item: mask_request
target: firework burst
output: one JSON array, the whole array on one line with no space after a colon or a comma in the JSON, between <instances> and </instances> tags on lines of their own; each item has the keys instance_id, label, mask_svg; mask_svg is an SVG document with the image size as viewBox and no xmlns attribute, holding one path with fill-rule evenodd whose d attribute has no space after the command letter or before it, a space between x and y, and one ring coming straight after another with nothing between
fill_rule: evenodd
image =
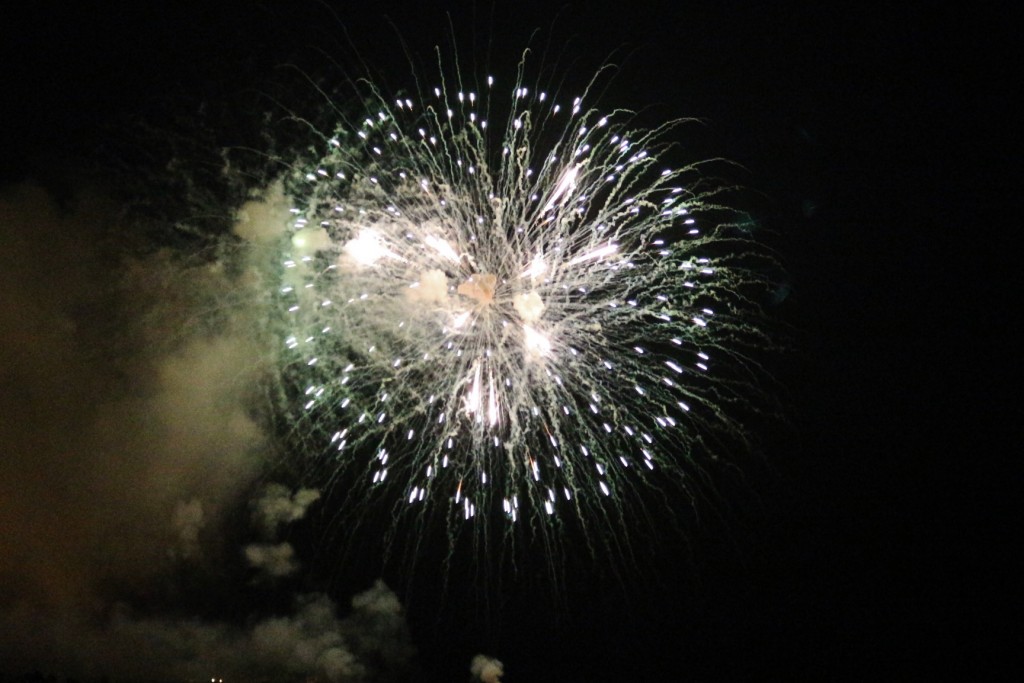
<instances>
[{"instance_id":1,"label":"firework burst","mask_svg":"<svg viewBox=\"0 0 1024 683\"><path fill-rule=\"evenodd\" d=\"M669 167L667 134L678 121L653 130L633 129L629 111L602 113L589 105L589 89L566 101L519 83L503 89L489 76L478 91L441 85L412 97L387 98L372 87L366 114L336 130L319 162L290 179L293 219L279 298L288 315L287 352L296 430L305 446L313 441L317 461L355 487L367 487L372 500L413 515L439 509L457 527L463 520L505 518L509 529L526 517L540 530L559 518L591 516L627 523L627 512L644 484L674 482L687 492L708 433L736 430L728 404L742 401L751 365L743 355L759 338L749 321L756 308L749 295L761 280L750 266L751 244L723 221L719 185L706 179L697 166Z\"/></svg>"}]
</instances>

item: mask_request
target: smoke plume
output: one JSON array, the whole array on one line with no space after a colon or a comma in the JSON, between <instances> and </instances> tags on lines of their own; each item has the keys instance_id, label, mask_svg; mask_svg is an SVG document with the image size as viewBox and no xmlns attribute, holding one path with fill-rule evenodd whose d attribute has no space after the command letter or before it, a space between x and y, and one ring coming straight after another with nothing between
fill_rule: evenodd
<instances>
[{"instance_id":1,"label":"smoke plume","mask_svg":"<svg viewBox=\"0 0 1024 683\"><path fill-rule=\"evenodd\" d=\"M266 402L262 381L276 348L261 325L263 284L246 263L156 248L143 242L142 229L102 193L82 190L60 206L38 186L22 185L0 189L0 482L0 675L38 671L81 678L104 677L112 681L237 679L252 680L361 680L384 677L405 664L412 653L397 597L381 583L355 598L350 616L340 617L332 600L323 594L298 595L289 614L190 615L172 606L182 575L203 577L204 586L224 580L220 565L245 558L264 573L282 577L300 567L291 544L275 542L280 528L302 517L319 493L267 486L251 501L246 499L272 451L272 439L259 418ZM266 543L228 548L232 515L248 509ZM271 239L278 204L249 206L249 238Z\"/></svg>"}]
</instances>

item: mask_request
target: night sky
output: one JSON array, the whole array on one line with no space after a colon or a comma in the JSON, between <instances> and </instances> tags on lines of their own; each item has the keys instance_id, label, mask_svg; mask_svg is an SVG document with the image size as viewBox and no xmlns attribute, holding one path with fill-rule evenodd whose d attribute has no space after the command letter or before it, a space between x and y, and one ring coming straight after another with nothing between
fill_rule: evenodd
<instances>
[{"instance_id":1,"label":"night sky","mask_svg":"<svg viewBox=\"0 0 1024 683\"><path fill-rule=\"evenodd\" d=\"M401 602L415 656L394 677L422 681L468 680L470 658L481 652L504 661L506 683L545 681L951 678L998 679L1021 648L1017 494L1021 414L1018 342L1020 270L1009 264L1020 219L1019 131L1011 110L1016 66L1007 18L902 7L879 12L840 2L747 8L661 1L603 4L452 3L448 9L405 9L402 3L137 3L129 10L37 6L0 24L0 284L0 604L0 681L32 673L70 675L56 643L95 653L95 666L153 676L115 644L103 645L34 612L105 619L125 608L138 620L170 615L251 626L254 613L287 612L294 594L325 591L342 610L382 575ZM764 354L783 419L751 421L758 444L685 528L687 538L643 536L640 565L615 575L570 547L557 599L545 585L545 558L528 558L493 590L458 561L443 594L435 590L444 553L428 550L414 577L320 541L331 510L320 508L292 532L305 572L271 589L230 568L238 559L214 554L249 541L227 508L258 489L259 469L240 454L267 450L267 438L240 412L229 429L194 421L177 433L172 416L189 414L189 381L216 387L220 372L236 381L252 370L243 350L207 348L185 357L171 348L177 312L147 324L148 297L168 296L151 261L111 261L109 224L173 157L191 154L196 172L213 148L251 145L266 129L255 111L274 100L303 114L319 107L310 82L326 83L361 57L390 87L405 85L409 70L401 45L429 65L431 46L457 40L464 67L510 73L535 29L533 47L556 55L578 82L609 60L621 66L603 98L655 118L694 116L704 122L679 132L682 154L731 159L751 216L786 267L769 312L783 349ZM203 536L178 554L205 553L202 572L167 575L167 551L147 531L173 502L175 485L213 501ZM202 249L202 238L148 236L175 250ZM247 398L213 388L217 407ZM171 212L181 185L163 188ZM183 310L194 300L186 292L172 295ZM144 236L125 235L126 253Z\"/></svg>"}]
</instances>

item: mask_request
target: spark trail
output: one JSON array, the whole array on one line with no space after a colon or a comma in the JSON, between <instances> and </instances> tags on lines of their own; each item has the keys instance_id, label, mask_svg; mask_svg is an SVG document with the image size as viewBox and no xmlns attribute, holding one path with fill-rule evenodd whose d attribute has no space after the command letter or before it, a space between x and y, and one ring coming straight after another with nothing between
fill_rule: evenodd
<instances>
[{"instance_id":1,"label":"spark trail","mask_svg":"<svg viewBox=\"0 0 1024 683\"><path fill-rule=\"evenodd\" d=\"M291 178L292 222L279 299L288 315L287 353L294 390L295 431L328 471L349 479L369 504L396 505L400 514L442 513L454 527L468 520L503 517L510 528L526 517L540 530L561 517L594 518L625 528L645 485L672 482L686 493L710 434L740 430L729 409L742 402L756 370L745 354L759 344L755 298L762 281L751 261L755 247L727 224L718 184L705 178L699 164L674 168L664 162L676 121L653 130L633 129L629 111L603 113L589 105L589 91L564 101L519 83L503 89L489 76L477 91L444 84L411 97L388 98L371 85L365 117L339 126L318 163Z\"/></svg>"}]
</instances>

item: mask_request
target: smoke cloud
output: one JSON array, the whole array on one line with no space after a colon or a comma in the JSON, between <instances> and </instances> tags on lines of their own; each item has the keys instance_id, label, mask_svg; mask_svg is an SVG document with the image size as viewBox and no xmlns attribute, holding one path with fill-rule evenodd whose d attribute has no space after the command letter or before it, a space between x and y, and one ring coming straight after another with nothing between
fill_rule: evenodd
<instances>
[{"instance_id":1,"label":"smoke cloud","mask_svg":"<svg viewBox=\"0 0 1024 683\"><path fill-rule=\"evenodd\" d=\"M253 521L263 532L267 538L274 538L280 527L300 519L304 516L309 506L320 498L320 491L313 489L300 489L293 493L286 487L280 484L268 484L260 493L253 503Z\"/></svg>"},{"instance_id":2,"label":"smoke cloud","mask_svg":"<svg viewBox=\"0 0 1024 683\"><path fill-rule=\"evenodd\" d=\"M215 676L249 680L363 680L408 662L411 649L397 597L381 583L355 598L351 616L341 619L332 600L321 594L298 596L291 615L217 618L165 613L183 566L216 578L218 565L241 550L224 546L232 511L249 509L266 541L241 551L251 565L272 576L290 575L300 567L291 544L273 542L281 527L302 517L320 493L267 486L251 501L246 500L273 447L259 417L266 396L260 384L277 346L266 339L258 306L264 287L245 265L151 248L141 242L139 226L127 224L121 207L96 192L84 191L60 207L38 186L0 187L0 444L0 634L0 674L32 671L115 680L205 680ZM250 205L242 232L264 244L280 228L280 202Z\"/></svg>"},{"instance_id":3,"label":"smoke cloud","mask_svg":"<svg viewBox=\"0 0 1024 683\"><path fill-rule=\"evenodd\" d=\"M244 552L250 566L262 570L267 576L275 578L287 576L297 571L300 565L295 557L295 551L291 544L286 542L278 544L251 544L246 547Z\"/></svg>"},{"instance_id":4,"label":"smoke cloud","mask_svg":"<svg viewBox=\"0 0 1024 683\"><path fill-rule=\"evenodd\" d=\"M502 661L486 656L482 654L478 654L471 660L470 670L474 678L478 679L483 683L500 683L500 678L504 674Z\"/></svg>"},{"instance_id":5,"label":"smoke cloud","mask_svg":"<svg viewBox=\"0 0 1024 683\"><path fill-rule=\"evenodd\" d=\"M26 600L53 607L67 606L93 595L99 583L134 584L164 570L168 551L176 546L192 553L204 517L231 504L256 475L267 442L251 411L260 364L266 353L242 328L248 311L241 311L216 331L205 330L191 321L229 282L216 267L193 267L185 278L180 263L168 252L132 258L117 207L96 196L82 195L71 208L59 209L42 190L28 185L4 189L0 199L0 380L0 439L5 451L0 470L0 607Z\"/></svg>"},{"instance_id":6,"label":"smoke cloud","mask_svg":"<svg viewBox=\"0 0 1024 683\"><path fill-rule=\"evenodd\" d=\"M21 607L1 615L0 628L10 629L9 645L27 646L46 655L45 668L74 672L76 676L94 678L104 676L126 681L189 681L214 679L281 682L314 680L337 681L397 680L405 676L412 649L402 615L382 615L373 611L376 599L359 606L354 599L352 614L340 619L335 605L325 594L298 595L291 615L261 618L246 627L192 618L158 618L139 616L123 605L117 605L101 627L78 612L67 612L59 619ZM385 585L378 584L367 593L390 592Z\"/></svg>"},{"instance_id":7,"label":"smoke cloud","mask_svg":"<svg viewBox=\"0 0 1024 683\"><path fill-rule=\"evenodd\" d=\"M265 486L251 504L254 525L261 530L266 540L274 540L281 527L302 518L311 504L320 498L320 492L314 489L300 489L293 493L286 487L280 484L272 483ZM295 549L289 542L280 543L256 543L246 546L244 553L249 566L261 570L266 578L277 578L290 575L298 571L300 565L295 556Z\"/></svg>"}]
</instances>

